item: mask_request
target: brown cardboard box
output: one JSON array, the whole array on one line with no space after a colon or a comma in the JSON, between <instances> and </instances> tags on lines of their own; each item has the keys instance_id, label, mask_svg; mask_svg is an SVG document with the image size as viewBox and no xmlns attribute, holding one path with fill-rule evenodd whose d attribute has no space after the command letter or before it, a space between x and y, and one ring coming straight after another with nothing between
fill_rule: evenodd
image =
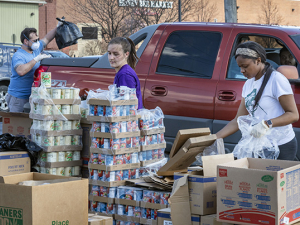
<instances>
[{"instance_id":1,"label":"brown cardboard box","mask_svg":"<svg viewBox=\"0 0 300 225\"><path fill-rule=\"evenodd\" d=\"M145 151L155 149L161 149L166 148L166 142L162 143L149 145L142 145L141 147L141 151Z\"/></svg>"},{"instance_id":2,"label":"brown cardboard box","mask_svg":"<svg viewBox=\"0 0 300 225\"><path fill-rule=\"evenodd\" d=\"M193 138L189 138L175 155L162 167L158 170L157 174L160 176L171 176L176 172L186 172L188 167L189 166L196 160L196 156L203 151L205 147L212 145L215 141L216 140L216 136L214 133L213 135L209 135ZM203 129L206 130L208 129Z\"/></svg>"},{"instance_id":3,"label":"brown cardboard box","mask_svg":"<svg viewBox=\"0 0 300 225\"><path fill-rule=\"evenodd\" d=\"M215 214L210 214L212 215L201 216L201 220L200 225L232 225L229 223L221 222L217 221L217 215Z\"/></svg>"},{"instance_id":4,"label":"brown cardboard box","mask_svg":"<svg viewBox=\"0 0 300 225\"><path fill-rule=\"evenodd\" d=\"M88 223L88 225L113 225L113 218L111 217L105 216L101 216L94 214L89 214Z\"/></svg>"},{"instance_id":5,"label":"brown cardboard box","mask_svg":"<svg viewBox=\"0 0 300 225\"><path fill-rule=\"evenodd\" d=\"M81 121L81 128L83 129L82 140L82 149L81 156L84 157L90 157L90 152L91 142L90 131L92 127L92 122L88 123L83 118ZM82 122L85 121L84 123Z\"/></svg>"},{"instance_id":6,"label":"brown cardboard box","mask_svg":"<svg viewBox=\"0 0 300 225\"><path fill-rule=\"evenodd\" d=\"M89 169L95 169L99 170L114 171L121 170L136 169L140 167L140 163L123 164L117 165L113 165L109 166L96 164L89 163L88 166Z\"/></svg>"},{"instance_id":7,"label":"brown cardboard box","mask_svg":"<svg viewBox=\"0 0 300 225\"><path fill-rule=\"evenodd\" d=\"M171 208L168 208L164 209L158 210L157 215L158 225L173 225L171 218ZM192 215L191 217L192 225L200 225L200 216L196 215ZM182 224L185 224L185 221L178 221Z\"/></svg>"},{"instance_id":8,"label":"brown cardboard box","mask_svg":"<svg viewBox=\"0 0 300 225\"><path fill-rule=\"evenodd\" d=\"M270 225L274 225L294 223L300 221L300 207L299 190L300 163L296 161L273 160L249 158L245 158L224 164L218 165L217 190L217 207L218 221L240 224L246 223L248 224L265 225L267 220Z\"/></svg>"},{"instance_id":9,"label":"brown cardboard box","mask_svg":"<svg viewBox=\"0 0 300 225\"><path fill-rule=\"evenodd\" d=\"M191 129L179 130L177 134L171 150L170 153L170 158L174 157L178 151L179 151L182 146L189 138L202 136L209 135L210 133L210 129L208 128L198 128L196 129Z\"/></svg>"},{"instance_id":10,"label":"brown cardboard box","mask_svg":"<svg viewBox=\"0 0 300 225\"><path fill-rule=\"evenodd\" d=\"M0 176L17 174L22 173L26 173L30 172L31 166L31 162L28 153L24 151L6 151L4 152L0 152Z\"/></svg>"},{"instance_id":11,"label":"brown cardboard box","mask_svg":"<svg viewBox=\"0 0 300 225\"><path fill-rule=\"evenodd\" d=\"M169 200L171 206L172 212L172 216L174 225L181 224L176 221L185 221L185 224L190 224L190 218L191 214L202 215L216 213L216 181L217 165L226 162L230 162L234 160L233 154L227 154L223 155L204 156L202 157L203 165L203 171L196 171L184 174L185 173L176 173L174 176L175 182L174 182L172 194Z\"/></svg>"},{"instance_id":12,"label":"brown cardboard box","mask_svg":"<svg viewBox=\"0 0 300 225\"><path fill-rule=\"evenodd\" d=\"M1 224L20 224L24 225L59 224L73 224L88 225L88 180L79 178L75 180L67 181L58 183L48 184L37 186L28 186L18 185L19 182L30 180L40 181L45 180L66 179L66 177L46 174L32 173L26 173L0 177L0 212L4 212L0 217Z\"/></svg>"},{"instance_id":13,"label":"brown cardboard box","mask_svg":"<svg viewBox=\"0 0 300 225\"><path fill-rule=\"evenodd\" d=\"M157 128L146 130L141 130L140 132L142 137L143 136L150 135L154 134L165 133L165 127L160 127L162 128Z\"/></svg>"},{"instance_id":14,"label":"brown cardboard box","mask_svg":"<svg viewBox=\"0 0 300 225\"><path fill-rule=\"evenodd\" d=\"M29 118L29 114L25 113L16 113L0 112L0 116L2 116L2 132L4 133L8 133L12 134L16 136L24 136L28 138L31 138L30 131L30 129L32 125L32 119Z\"/></svg>"}]
</instances>

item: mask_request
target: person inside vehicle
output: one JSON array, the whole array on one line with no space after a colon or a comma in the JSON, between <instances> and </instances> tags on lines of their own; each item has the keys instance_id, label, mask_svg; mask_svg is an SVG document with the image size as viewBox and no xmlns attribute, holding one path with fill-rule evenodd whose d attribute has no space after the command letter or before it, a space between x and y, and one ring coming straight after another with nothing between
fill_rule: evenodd
<instances>
[{"instance_id":1,"label":"person inside vehicle","mask_svg":"<svg viewBox=\"0 0 300 225\"><path fill-rule=\"evenodd\" d=\"M51 57L50 55L42 54L41 53L44 48L49 42L53 40L55 36L56 30L58 26L62 25L63 23L59 21L56 28L47 33L45 37L40 40L37 34L37 30L34 28L25 28L21 33L20 38L22 43L22 47L13 55L11 65L12 74L9 85L8 89L8 93L6 97L8 108L10 112L23 112L25 103L29 102L29 98L31 94L31 90L32 84L34 80L34 73L36 69L40 66L40 62L42 59Z\"/></svg>"},{"instance_id":2,"label":"person inside vehicle","mask_svg":"<svg viewBox=\"0 0 300 225\"><path fill-rule=\"evenodd\" d=\"M283 65L287 65L296 66L296 61L295 59L290 52L286 47L283 47L280 51L280 64Z\"/></svg>"},{"instance_id":3,"label":"person inside vehicle","mask_svg":"<svg viewBox=\"0 0 300 225\"><path fill-rule=\"evenodd\" d=\"M108 45L108 59L110 63L110 66L114 68L116 72L114 83L118 87L122 86L126 86L130 88L136 88L136 95L138 99L138 109L143 108L142 95L141 96L140 82L138 77L134 70L136 65L138 58L136 54L135 45L130 38L120 37L116 37L111 40Z\"/></svg>"},{"instance_id":4,"label":"person inside vehicle","mask_svg":"<svg viewBox=\"0 0 300 225\"><path fill-rule=\"evenodd\" d=\"M294 160L297 150L297 141L291 124L299 120L299 115L291 86L287 78L272 67L266 60L266 51L262 46L255 42L249 41L238 46L235 52L235 57L242 74L248 79L243 86L242 98L236 117L231 121L222 129L216 133L217 138L224 138L238 131L237 117L245 115L250 115L261 119L261 122L253 126L251 132L253 136L258 138L265 135L268 130L274 127L286 127L288 133L284 139L278 140L278 145L280 152L278 159L285 160Z\"/></svg>"}]
</instances>

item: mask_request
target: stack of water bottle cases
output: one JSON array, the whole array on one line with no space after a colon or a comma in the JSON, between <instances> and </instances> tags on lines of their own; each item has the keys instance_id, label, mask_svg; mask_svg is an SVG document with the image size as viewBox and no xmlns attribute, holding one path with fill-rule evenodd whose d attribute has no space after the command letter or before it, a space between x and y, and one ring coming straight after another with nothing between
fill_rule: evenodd
<instances>
[{"instance_id":1,"label":"stack of water bottle cases","mask_svg":"<svg viewBox=\"0 0 300 225\"><path fill-rule=\"evenodd\" d=\"M79 176L80 174L82 162L80 155L81 155L82 146L81 142L82 130L80 126L80 108L81 100L79 96L79 89L62 87L58 88L41 86L41 87L32 87L32 94L30 97L30 104L31 106L30 117L34 120L30 131L33 141L43 148L43 150L40 154L39 157L37 170L42 173L47 173L55 175L70 176Z\"/></svg>"},{"instance_id":2,"label":"stack of water bottle cases","mask_svg":"<svg viewBox=\"0 0 300 225\"><path fill-rule=\"evenodd\" d=\"M137 110L138 106L135 89L125 87L115 88L110 86L110 91L100 94L98 99L96 94L88 94L94 98L88 98L89 110L88 120L93 122L92 128L90 133L92 145L90 149L90 159L89 163L90 181L90 211L95 212L101 215L109 215L113 217L116 224L132 225L145 224L157 224L156 216L159 209L168 207L167 206L170 193L161 191L145 190L141 188L131 187L124 186L126 181L137 179L159 169L166 161L164 154L164 150L166 146L163 134L164 130L163 123L163 115L156 121L158 122L147 120L148 116L143 120L147 111L149 115L154 113L150 110ZM139 128L148 128L143 131Z\"/></svg>"}]
</instances>

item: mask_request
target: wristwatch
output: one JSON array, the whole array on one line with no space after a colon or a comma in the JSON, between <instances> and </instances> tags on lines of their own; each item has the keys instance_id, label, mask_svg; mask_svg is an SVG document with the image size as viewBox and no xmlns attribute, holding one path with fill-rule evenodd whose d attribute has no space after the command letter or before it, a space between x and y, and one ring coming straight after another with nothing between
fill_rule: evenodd
<instances>
[{"instance_id":1,"label":"wristwatch","mask_svg":"<svg viewBox=\"0 0 300 225\"><path fill-rule=\"evenodd\" d=\"M271 120L267 120L265 121L269 128L273 128L272 127L273 124Z\"/></svg>"}]
</instances>

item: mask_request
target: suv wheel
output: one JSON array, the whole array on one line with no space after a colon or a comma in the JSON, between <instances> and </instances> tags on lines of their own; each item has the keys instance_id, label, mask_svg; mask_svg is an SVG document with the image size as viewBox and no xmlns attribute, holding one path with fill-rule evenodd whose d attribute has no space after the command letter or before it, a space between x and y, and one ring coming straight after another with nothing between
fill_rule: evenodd
<instances>
[{"instance_id":1,"label":"suv wheel","mask_svg":"<svg viewBox=\"0 0 300 225\"><path fill-rule=\"evenodd\" d=\"M6 96L8 93L8 87L4 85L0 85L0 111L8 111L8 105L5 98L6 98Z\"/></svg>"}]
</instances>

